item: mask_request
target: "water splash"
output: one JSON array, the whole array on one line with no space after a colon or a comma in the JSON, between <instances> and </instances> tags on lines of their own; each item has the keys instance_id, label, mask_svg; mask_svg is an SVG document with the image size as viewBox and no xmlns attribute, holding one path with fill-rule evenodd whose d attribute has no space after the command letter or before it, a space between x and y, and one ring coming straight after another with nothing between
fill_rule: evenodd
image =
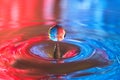
<instances>
[{"instance_id":1,"label":"water splash","mask_svg":"<svg viewBox=\"0 0 120 80\"><path fill-rule=\"evenodd\" d=\"M78 46L71 44L70 44L63 42L59 42L60 51L61 55L60 58L55 58L55 53L56 49L55 51L56 47L56 42L52 41L43 41L35 45L30 48L31 53L39 56L43 58L44 59L54 61L56 59L60 59L61 60L72 57L76 56L80 51L80 48Z\"/></svg>"},{"instance_id":2,"label":"water splash","mask_svg":"<svg viewBox=\"0 0 120 80\"><path fill-rule=\"evenodd\" d=\"M114 66L118 65L116 61L118 61L118 59L115 61L114 62L115 58L114 55L110 52L106 50L108 50L102 42L95 40L99 38L89 38L91 37L85 38L82 37L78 39L72 38L74 39L69 38L69 35L66 35L66 38L59 42L60 50L60 51L62 54L61 58L56 58L62 60L62 62L58 63L56 63L56 59L54 56L55 50L54 50L56 42L57 41L51 41L49 36L48 35L47 30L49 31L50 26L43 27L43 24L42 27L34 26L16 29L11 32L12 29L7 31L7 32L12 33L8 36L5 32L6 36L0 36L2 37L6 37L9 39L3 38L3 42L1 42L0 51L2 53L0 56L1 57L0 61L0 65L3 78L3 80L6 75L9 79L11 78L16 80L25 79L29 79L29 78L33 80L40 79L49 79L53 78L62 79L68 79L68 80L76 78L81 79L88 78L84 76L94 76L99 74L100 75L105 75L112 71ZM43 33L38 33L38 31L42 31L45 30L46 30L44 36ZM19 34L21 33L21 32L26 35ZM34 32L34 34L31 34L31 32ZM99 40L105 40L100 38ZM6 56L8 55L13 55L11 56ZM17 33L16 34L16 35L13 34ZM116 68L115 66L114 70ZM59 77L57 76L60 75Z\"/></svg>"}]
</instances>

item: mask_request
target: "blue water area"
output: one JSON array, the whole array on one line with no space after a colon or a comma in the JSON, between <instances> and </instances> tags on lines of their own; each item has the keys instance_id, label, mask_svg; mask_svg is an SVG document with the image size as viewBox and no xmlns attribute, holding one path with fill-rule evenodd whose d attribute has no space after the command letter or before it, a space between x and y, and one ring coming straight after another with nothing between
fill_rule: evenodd
<instances>
[{"instance_id":1,"label":"blue water area","mask_svg":"<svg viewBox=\"0 0 120 80\"><path fill-rule=\"evenodd\" d=\"M66 36L65 40L70 41L70 43L78 45L82 47L81 57L80 55L79 57L80 59L90 54L91 51L95 49L93 48L97 48L105 50L110 59L113 63L110 65L106 67L102 68L97 68L89 69L85 71L80 71L73 73L70 74L66 76L68 80L120 80L119 73L120 75L120 0L68 0L70 1L64 0L66 1L63 1L61 6L64 8L66 5L65 6L63 5L67 3L67 8L63 10L62 19L63 20L61 24L65 29L67 33ZM81 76L81 75L74 77L72 76L76 74L78 74L77 75L82 73L83 72L89 72L88 74L84 73L85 75L86 76ZM64 20L68 20L68 22L64 22ZM76 58L72 58L72 60L76 60ZM96 72L96 74L91 74L94 72ZM89 74L91 75L86 75Z\"/></svg>"},{"instance_id":2,"label":"blue water area","mask_svg":"<svg viewBox=\"0 0 120 80\"><path fill-rule=\"evenodd\" d=\"M83 42L80 42L76 41L71 43L71 44L75 44L80 46L81 48L81 54L78 56L72 58L67 61L75 61L81 59L81 60L87 57L89 57L89 55L91 55L93 50L96 48L102 49L106 51L106 52L109 57L109 58L112 62L112 64L108 66L104 67L98 67L90 69L79 71L72 73L66 76L68 80L90 80L95 78L95 80L102 80L100 79L107 80L120 80L119 76L120 70L120 57L119 50L120 52L119 47L120 43L116 41L119 41L119 39L113 39L115 40L108 38L107 39L105 38L97 40L97 38L93 39L89 39L91 38L87 39L84 39L87 41ZM87 73L86 74L86 75L83 74Z\"/></svg>"}]
</instances>

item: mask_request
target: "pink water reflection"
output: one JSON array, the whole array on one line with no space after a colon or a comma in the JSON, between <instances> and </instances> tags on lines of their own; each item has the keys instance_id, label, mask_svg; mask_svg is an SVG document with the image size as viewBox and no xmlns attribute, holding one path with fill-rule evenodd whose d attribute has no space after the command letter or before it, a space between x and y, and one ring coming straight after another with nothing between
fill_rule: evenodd
<instances>
[{"instance_id":1,"label":"pink water reflection","mask_svg":"<svg viewBox=\"0 0 120 80\"><path fill-rule=\"evenodd\" d=\"M45 24L51 24L54 22L52 21L47 21L50 20L56 20L54 19L58 18L59 12L60 10L59 5L60 1L50 0L0 0L0 29L1 29L5 28L3 29L10 27L8 28L13 28L22 27L23 24L27 24L28 25L32 23L38 24L40 22L46 21Z\"/></svg>"}]
</instances>

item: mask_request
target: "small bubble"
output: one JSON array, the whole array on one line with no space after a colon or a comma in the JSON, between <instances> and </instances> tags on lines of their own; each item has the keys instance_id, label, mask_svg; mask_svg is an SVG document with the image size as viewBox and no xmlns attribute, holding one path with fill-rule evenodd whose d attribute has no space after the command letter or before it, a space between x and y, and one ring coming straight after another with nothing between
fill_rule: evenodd
<instances>
[{"instance_id":1,"label":"small bubble","mask_svg":"<svg viewBox=\"0 0 120 80\"><path fill-rule=\"evenodd\" d=\"M54 41L60 41L64 39L66 33L64 29L60 26L58 25L56 25L54 26L49 29L49 33L47 34L49 34L49 38Z\"/></svg>"}]
</instances>

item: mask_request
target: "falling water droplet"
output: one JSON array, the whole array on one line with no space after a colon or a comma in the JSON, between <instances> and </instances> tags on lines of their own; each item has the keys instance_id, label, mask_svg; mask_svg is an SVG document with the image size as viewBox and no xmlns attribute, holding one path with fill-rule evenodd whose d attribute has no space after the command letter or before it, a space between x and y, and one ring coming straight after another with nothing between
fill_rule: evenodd
<instances>
[{"instance_id":1,"label":"falling water droplet","mask_svg":"<svg viewBox=\"0 0 120 80\"><path fill-rule=\"evenodd\" d=\"M49 38L54 41L59 41L58 42L55 43L55 46L54 49L55 47L54 52L54 59L58 59L62 57L62 52L61 54L60 49L59 42L60 41L64 39L65 35L65 31L61 26L57 25L53 26L53 27L49 29L49 33L47 34L49 34Z\"/></svg>"},{"instance_id":2,"label":"falling water droplet","mask_svg":"<svg viewBox=\"0 0 120 80\"><path fill-rule=\"evenodd\" d=\"M58 25L57 25L53 26L53 27L49 29L49 38L54 41L60 41L64 39L66 33L64 29L60 26Z\"/></svg>"}]
</instances>

